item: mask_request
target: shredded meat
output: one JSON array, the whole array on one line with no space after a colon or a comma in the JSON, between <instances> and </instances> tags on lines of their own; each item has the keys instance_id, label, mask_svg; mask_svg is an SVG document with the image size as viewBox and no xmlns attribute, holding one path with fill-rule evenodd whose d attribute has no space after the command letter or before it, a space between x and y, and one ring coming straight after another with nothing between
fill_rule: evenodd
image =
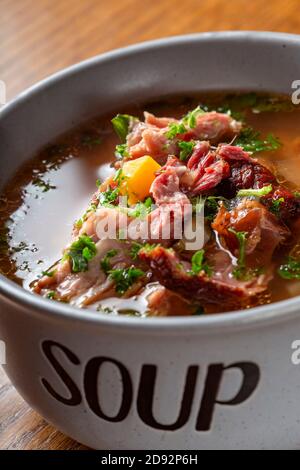
<instances>
[{"instance_id":1,"label":"shredded meat","mask_svg":"<svg viewBox=\"0 0 300 470\"><path fill-rule=\"evenodd\" d=\"M177 123L181 121L171 118L159 118L149 113L145 113L145 122L135 121L131 130L127 137L127 144L130 158L135 159L145 155L149 155L161 163L163 163L169 155L179 155L177 140L183 140L187 141L195 139L200 140L209 140L212 144L216 144L227 139L231 140L234 136L238 135L241 129L241 123L233 119L228 115L215 112L210 113L200 114L196 119L196 124L194 128L187 128L187 130L170 141L167 136L170 124Z\"/></svg>"},{"instance_id":2,"label":"shredded meat","mask_svg":"<svg viewBox=\"0 0 300 470\"><path fill-rule=\"evenodd\" d=\"M252 200L245 199L230 211L225 208L224 204L222 204L216 217L211 227L217 232L226 248L228 248L234 256L238 257L239 243L235 234L228 229L232 229L236 232L247 232L246 245L247 265L255 268L264 266L270 263L274 252L277 247L285 242L290 237L290 230L284 225L260 203Z\"/></svg>"},{"instance_id":3,"label":"shredded meat","mask_svg":"<svg viewBox=\"0 0 300 470\"><path fill-rule=\"evenodd\" d=\"M135 159L147 155L158 161L162 168L153 175L151 189L148 185L144 194L151 195L156 207L149 213L141 217L133 215L132 207L118 208L119 195L112 203L105 205L99 194L108 190L119 189L118 195L122 194L123 185L118 178L110 177L99 188L92 198L90 210L86 213L82 224L74 227L71 243L63 252L66 256L52 268L53 274L44 276L35 283L34 291L45 296L53 291L56 300L65 301L80 307L86 307L107 297L118 296L129 297L139 293L151 280L159 287L148 296L149 307L154 315L171 314L177 303L176 315L183 310L192 314L196 304L207 306L212 305L222 311L258 305L260 295L266 295L269 283L273 276L273 254L283 245L289 242L295 225L299 225L300 211L300 200L288 189L279 183L273 173L240 147L231 144L234 138L240 133L242 124L229 115L213 111L195 114L193 122L185 119L180 120L169 117L158 117L150 113L144 112L144 122L132 118L126 142L129 155L115 165L120 169L126 159ZM202 264L200 272L195 270L193 254L185 246L183 227L188 218L194 224L196 217L191 203L203 197L216 196L231 200L220 202L213 223L208 216L205 221L206 231L203 253L196 253ZM102 269L101 262L109 250L117 250L109 259L110 269L124 269L134 266L143 271L126 291L117 290L109 269ZM74 274L69 251L73 242L84 236L90 237L96 248L81 272ZM105 222L115 226L118 233L124 228L133 230L127 232L127 241L107 238L99 230L99 224ZM258 197L237 193L241 190L259 190L267 186L272 186L267 194ZM138 251L131 254L132 241L138 241ZM241 261L241 242L239 236L244 238L243 265ZM172 125L176 126L174 136L168 135ZM157 243L139 248L141 242ZM210 216L215 213L216 203L210 211ZM205 210L210 206L206 200Z\"/></svg>"},{"instance_id":4,"label":"shredded meat","mask_svg":"<svg viewBox=\"0 0 300 470\"><path fill-rule=\"evenodd\" d=\"M150 268L154 275L162 285L187 299L193 299L198 302L219 304L228 308L237 308L238 306L247 305L251 299L266 290L269 279L269 275L265 274L246 282L236 280L232 274L233 267L230 256L224 251L218 249L214 246L207 253L207 260L211 264L213 272L211 278L203 271L196 275L192 275L190 271L191 267L190 263L182 261L175 251L158 246L151 250L143 250L139 253L142 261L148 263Z\"/></svg>"},{"instance_id":5,"label":"shredded meat","mask_svg":"<svg viewBox=\"0 0 300 470\"><path fill-rule=\"evenodd\" d=\"M191 216L191 207L189 199L180 189L180 175L185 171L185 167L176 164L176 159L170 159L159 176L155 179L150 190L155 202L159 207L149 214L148 218L151 225L151 240L162 241L168 244L175 238L179 238L182 233L183 220ZM168 229L168 236L163 235L165 229Z\"/></svg>"}]
</instances>

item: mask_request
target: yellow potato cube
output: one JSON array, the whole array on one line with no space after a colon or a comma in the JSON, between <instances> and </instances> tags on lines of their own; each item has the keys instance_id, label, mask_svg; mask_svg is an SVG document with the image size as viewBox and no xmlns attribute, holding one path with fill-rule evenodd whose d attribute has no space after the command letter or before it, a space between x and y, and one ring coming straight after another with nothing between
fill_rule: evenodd
<instances>
[{"instance_id":1,"label":"yellow potato cube","mask_svg":"<svg viewBox=\"0 0 300 470\"><path fill-rule=\"evenodd\" d=\"M124 181L122 185L121 193L128 196L128 201L130 205L136 204L137 202L142 201L149 195L151 185L155 178L155 174L161 167L151 156L145 156L137 159L125 162L122 168L122 176L124 177Z\"/></svg>"}]
</instances>

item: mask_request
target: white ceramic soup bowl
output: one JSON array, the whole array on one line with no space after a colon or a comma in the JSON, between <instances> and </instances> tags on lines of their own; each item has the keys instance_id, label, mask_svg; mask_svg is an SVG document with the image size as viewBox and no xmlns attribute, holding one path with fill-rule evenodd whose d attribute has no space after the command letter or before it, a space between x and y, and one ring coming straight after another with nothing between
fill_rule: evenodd
<instances>
[{"instance_id":1,"label":"white ceramic soup bowl","mask_svg":"<svg viewBox=\"0 0 300 470\"><path fill-rule=\"evenodd\" d=\"M155 318L140 319L108 316L80 310L32 295L0 275L0 339L6 346L6 372L18 391L33 408L63 432L88 446L99 449L223 449L258 448L297 448L300 444L300 368L292 363L293 343L300 338L300 299L296 298L247 311L199 317ZM250 90L291 93L291 83L300 78L300 37L276 33L228 32L175 37L142 44L111 52L74 66L53 76L23 93L0 112L0 189L23 162L55 137L92 116L117 109L129 103L174 93L210 90Z\"/></svg>"}]
</instances>

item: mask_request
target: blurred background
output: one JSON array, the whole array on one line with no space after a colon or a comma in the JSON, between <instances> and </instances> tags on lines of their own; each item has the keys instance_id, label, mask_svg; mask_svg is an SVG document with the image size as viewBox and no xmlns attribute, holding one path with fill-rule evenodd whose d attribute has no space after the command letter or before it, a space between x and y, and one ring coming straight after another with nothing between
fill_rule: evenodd
<instances>
[{"instance_id":1,"label":"blurred background","mask_svg":"<svg viewBox=\"0 0 300 470\"><path fill-rule=\"evenodd\" d=\"M0 0L0 79L6 83L8 101L32 84L64 67L109 50L142 41L179 34L207 31L236 30L265 30L296 33L300 33L300 4L299 0L201 0ZM0 449L83 449L83 447L64 436L31 410L13 388L0 367Z\"/></svg>"},{"instance_id":2,"label":"blurred background","mask_svg":"<svg viewBox=\"0 0 300 470\"><path fill-rule=\"evenodd\" d=\"M6 82L8 99L42 78L66 66L111 49L146 40L179 34L206 31L235 30L267 30L300 33L300 0L273 0L268 2L264 0L111 0L0 0L0 79Z\"/></svg>"}]
</instances>

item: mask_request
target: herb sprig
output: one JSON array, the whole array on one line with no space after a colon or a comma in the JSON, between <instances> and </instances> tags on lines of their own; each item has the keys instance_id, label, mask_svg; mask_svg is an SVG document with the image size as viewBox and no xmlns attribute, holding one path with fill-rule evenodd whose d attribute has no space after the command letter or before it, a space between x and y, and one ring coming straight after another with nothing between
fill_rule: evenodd
<instances>
[{"instance_id":1,"label":"herb sprig","mask_svg":"<svg viewBox=\"0 0 300 470\"><path fill-rule=\"evenodd\" d=\"M234 144L243 148L246 152L256 153L266 151L275 151L282 147L282 143L272 134L268 134L266 138L262 139L260 132L257 131L250 127L245 127L241 132L238 138L235 140Z\"/></svg>"},{"instance_id":2,"label":"herb sprig","mask_svg":"<svg viewBox=\"0 0 300 470\"><path fill-rule=\"evenodd\" d=\"M289 280L300 279L300 262L296 259L290 256L287 261L286 263L281 265L278 270L278 274L284 279Z\"/></svg>"},{"instance_id":3,"label":"herb sprig","mask_svg":"<svg viewBox=\"0 0 300 470\"><path fill-rule=\"evenodd\" d=\"M205 272L206 275L210 277L212 274L212 269L205 261L205 251L206 250L202 249L194 253L194 254L191 260L192 265L191 268L191 273L194 275L198 275L201 271Z\"/></svg>"},{"instance_id":4,"label":"herb sprig","mask_svg":"<svg viewBox=\"0 0 300 470\"><path fill-rule=\"evenodd\" d=\"M273 188L271 184L258 189L243 189L238 191L237 193L237 197L251 197L249 196L260 197L258 198L268 195L271 191L272 193Z\"/></svg>"},{"instance_id":5,"label":"herb sprig","mask_svg":"<svg viewBox=\"0 0 300 470\"><path fill-rule=\"evenodd\" d=\"M72 244L68 252L64 255L63 260L67 259L71 262L72 272L75 273L84 272L88 270L88 265L90 260L94 258L97 252L96 245L90 237L86 235L83 235L76 241Z\"/></svg>"},{"instance_id":6,"label":"herb sprig","mask_svg":"<svg viewBox=\"0 0 300 470\"><path fill-rule=\"evenodd\" d=\"M239 232L230 227L228 230L229 232L233 233L236 237L238 241L239 245L239 249L237 263L237 267L233 270L233 274L235 278L239 280L244 278L247 274L245 261L246 251L246 245L248 233L243 231Z\"/></svg>"},{"instance_id":7,"label":"herb sprig","mask_svg":"<svg viewBox=\"0 0 300 470\"><path fill-rule=\"evenodd\" d=\"M121 295L122 295L141 277L145 274L141 269L131 266L132 267L121 269L114 269L109 271L109 277L114 281L115 285L116 292Z\"/></svg>"},{"instance_id":8,"label":"herb sprig","mask_svg":"<svg viewBox=\"0 0 300 470\"><path fill-rule=\"evenodd\" d=\"M110 260L117 255L118 251L119 250L114 249L110 249L112 250L109 250L101 261L100 264L101 268L106 275L111 269L111 264Z\"/></svg>"},{"instance_id":9,"label":"herb sprig","mask_svg":"<svg viewBox=\"0 0 300 470\"><path fill-rule=\"evenodd\" d=\"M133 122L138 120L138 118L137 117L126 114L117 114L111 121L113 125L115 131L119 137L122 142L125 142L128 133L131 125Z\"/></svg>"},{"instance_id":10,"label":"herb sprig","mask_svg":"<svg viewBox=\"0 0 300 470\"><path fill-rule=\"evenodd\" d=\"M181 161L186 161L191 155L196 144L196 142L192 141L187 142L185 141L181 141L177 143L180 150L180 152L179 157Z\"/></svg>"}]
</instances>

